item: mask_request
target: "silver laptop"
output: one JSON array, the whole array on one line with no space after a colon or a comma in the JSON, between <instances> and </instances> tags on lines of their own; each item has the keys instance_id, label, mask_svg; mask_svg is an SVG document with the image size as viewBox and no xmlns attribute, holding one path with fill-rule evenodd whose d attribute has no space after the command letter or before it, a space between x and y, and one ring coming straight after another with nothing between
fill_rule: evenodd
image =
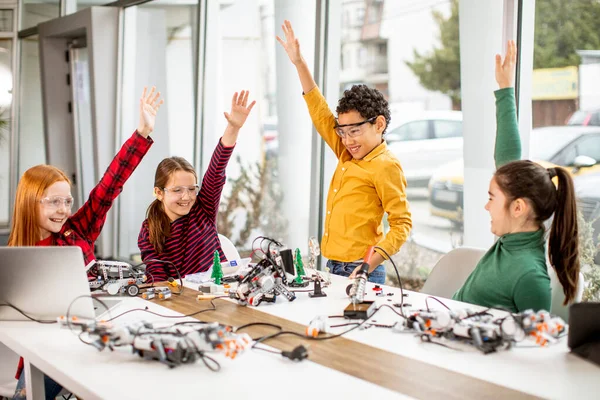
<instances>
[{"instance_id":1,"label":"silver laptop","mask_svg":"<svg viewBox=\"0 0 600 400\"><path fill-rule=\"evenodd\" d=\"M75 301L71 306L70 315L82 318L94 318L95 314L90 292L82 251L79 247L0 247L0 304L10 304L15 306L31 317L41 320L55 320L60 316L66 315L68 307L79 296L88 296ZM30 320L10 307L0 306L0 320Z\"/></svg>"}]
</instances>

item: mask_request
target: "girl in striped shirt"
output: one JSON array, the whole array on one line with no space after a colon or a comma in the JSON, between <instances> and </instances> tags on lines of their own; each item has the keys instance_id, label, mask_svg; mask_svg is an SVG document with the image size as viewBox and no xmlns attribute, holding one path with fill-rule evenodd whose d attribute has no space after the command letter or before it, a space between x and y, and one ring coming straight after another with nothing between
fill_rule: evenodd
<instances>
[{"instance_id":1,"label":"girl in striped shirt","mask_svg":"<svg viewBox=\"0 0 600 400\"><path fill-rule=\"evenodd\" d=\"M240 131L256 101L247 106L249 91L233 94L231 113L223 113L229 123L213 154L201 186L198 185L198 177L192 165L181 157L170 157L161 161L156 169L154 188L155 199L150 205L147 211L147 219L143 222L138 239L138 244L142 258L147 267L147 271L155 281L165 280L170 277L178 278L178 273L183 277L188 274L206 271L211 268L215 250L218 250L221 260L225 259L217 234L216 218L222 190L226 180L225 170Z\"/></svg>"}]
</instances>

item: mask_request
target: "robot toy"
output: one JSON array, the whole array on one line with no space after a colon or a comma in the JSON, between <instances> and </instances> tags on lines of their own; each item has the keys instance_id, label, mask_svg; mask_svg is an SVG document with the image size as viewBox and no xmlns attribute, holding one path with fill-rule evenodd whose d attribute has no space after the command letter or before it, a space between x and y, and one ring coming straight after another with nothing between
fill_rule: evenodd
<instances>
[{"instance_id":1,"label":"robot toy","mask_svg":"<svg viewBox=\"0 0 600 400\"><path fill-rule=\"evenodd\" d=\"M144 284L147 280L144 267L132 267L129 263L114 261L99 261L91 268L95 268L97 275L96 279L89 282L90 290L102 290L111 295L124 294L134 297L138 295L140 291L140 285Z\"/></svg>"},{"instance_id":2,"label":"robot toy","mask_svg":"<svg viewBox=\"0 0 600 400\"><path fill-rule=\"evenodd\" d=\"M155 327L151 324L146 322L139 322L121 326L115 326L107 322L84 322L75 318L69 319L62 317L57 321L64 326L79 328L86 337L80 335L83 341L101 351L107 348L112 351L116 347L131 346L134 354L146 359L157 360L171 368L184 364L191 364L200 359L210 368L214 365L220 365L215 361L205 353L218 351L233 359L252 344L252 340L249 335L233 333L231 327L215 323L200 323L196 322L182 323L165 327ZM209 364L206 360L214 362Z\"/></svg>"},{"instance_id":3,"label":"robot toy","mask_svg":"<svg viewBox=\"0 0 600 400\"><path fill-rule=\"evenodd\" d=\"M405 321L398 323L392 328L397 331L413 330L422 333L421 338L427 341L437 338L462 341L474 346L485 354L494 352L501 348L509 348L514 343L522 340L528 336L532 337L537 345L544 346L556 342L566 330L566 325L560 317L552 316L546 311L535 312L531 310L498 318L486 313L477 313L467 310L454 311L450 310L418 310L409 314Z\"/></svg>"},{"instance_id":4,"label":"robot toy","mask_svg":"<svg viewBox=\"0 0 600 400\"><path fill-rule=\"evenodd\" d=\"M286 288L287 280L283 267L277 261L277 257L275 257L275 261L269 258L262 259L247 275L240 278L238 286L236 290L230 292L230 297L238 300L240 304L244 305L248 304L253 306L257 306L262 302L275 302L277 295L283 295L290 301L295 300L296 296Z\"/></svg>"}]
</instances>

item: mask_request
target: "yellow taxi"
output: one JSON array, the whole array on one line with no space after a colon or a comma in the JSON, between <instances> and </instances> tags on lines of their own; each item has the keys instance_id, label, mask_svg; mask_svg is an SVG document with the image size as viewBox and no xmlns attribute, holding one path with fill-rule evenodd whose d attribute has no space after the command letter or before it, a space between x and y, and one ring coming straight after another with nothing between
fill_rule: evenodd
<instances>
[{"instance_id":1,"label":"yellow taxi","mask_svg":"<svg viewBox=\"0 0 600 400\"><path fill-rule=\"evenodd\" d=\"M566 126L562 127L547 127L534 129L531 134L530 148L531 158L546 167L557 166L566 167L575 176L596 172L600 171L600 127L578 126ZM464 164L462 158L441 166L434 172L428 186L431 214L450 220L453 224L462 225L463 219L463 170Z\"/></svg>"}]
</instances>

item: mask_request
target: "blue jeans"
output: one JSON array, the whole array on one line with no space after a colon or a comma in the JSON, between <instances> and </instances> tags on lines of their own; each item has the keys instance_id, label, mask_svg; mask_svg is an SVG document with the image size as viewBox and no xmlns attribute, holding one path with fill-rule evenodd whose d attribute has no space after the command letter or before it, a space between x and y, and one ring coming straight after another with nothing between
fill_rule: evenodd
<instances>
[{"instance_id":1,"label":"blue jeans","mask_svg":"<svg viewBox=\"0 0 600 400\"><path fill-rule=\"evenodd\" d=\"M44 375L45 389L45 397L47 400L51 400L56 398L62 390L62 386L61 386L49 377L46 375ZM25 375L24 370L20 376L17 385L13 400L26 400L26 388Z\"/></svg>"},{"instance_id":2,"label":"blue jeans","mask_svg":"<svg viewBox=\"0 0 600 400\"><path fill-rule=\"evenodd\" d=\"M360 262L343 262L331 260L327 260L327 267L329 268L331 273L338 275L347 277L351 275L355 268L363 264ZM385 284L386 277L386 273L384 265L379 265L369 274L368 281L377 284Z\"/></svg>"}]
</instances>

